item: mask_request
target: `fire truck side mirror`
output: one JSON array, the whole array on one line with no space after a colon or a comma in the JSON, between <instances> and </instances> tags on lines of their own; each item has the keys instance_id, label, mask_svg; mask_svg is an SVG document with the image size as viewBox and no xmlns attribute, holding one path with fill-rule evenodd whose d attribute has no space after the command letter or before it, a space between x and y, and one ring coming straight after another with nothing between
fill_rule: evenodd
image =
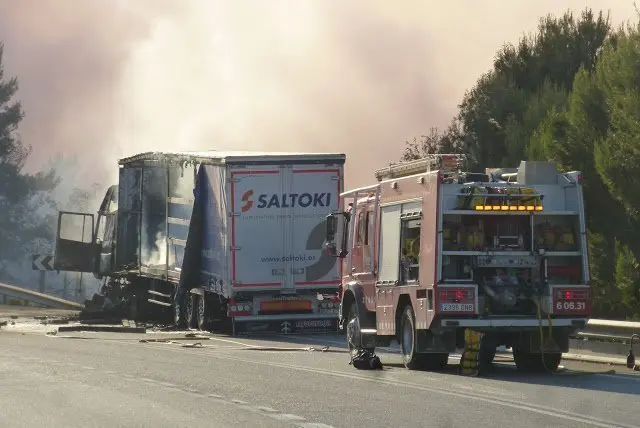
<instances>
[{"instance_id":1,"label":"fire truck side mirror","mask_svg":"<svg viewBox=\"0 0 640 428\"><path fill-rule=\"evenodd\" d=\"M341 212L339 213L335 213L329 214L326 218L326 229L324 249L328 256L343 258L346 254L345 235L344 231L346 230L347 217L346 213Z\"/></svg>"}]
</instances>

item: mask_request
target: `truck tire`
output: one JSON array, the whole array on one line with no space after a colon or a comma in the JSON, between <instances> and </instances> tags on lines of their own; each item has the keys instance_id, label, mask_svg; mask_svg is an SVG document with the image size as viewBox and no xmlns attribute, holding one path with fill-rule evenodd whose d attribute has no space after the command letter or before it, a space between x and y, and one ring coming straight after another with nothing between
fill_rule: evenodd
<instances>
[{"instance_id":1,"label":"truck tire","mask_svg":"<svg viewBox=\"0 0 640 428\"><path fill-rule=\"evenodd\" d=\"M345 331L346 331L345 335L347 344L349 351L350 357L352 358L357 354L358 349L352 345L353 341L358 338L353 338L354 332L356 335L360 335L361 323L357 303L354 301L350 304L346 326ZM355 333L350 327L351 320L355 320L355 325L356 329ZM375 348L366 348L365 350L372 353L374 352Z\"/></svg>"},{"instance_id":2,"label":"truck tire","mask_svg":"<svg viewBox=\"0 0 640 428\"><path fill-rule=\"evenodd\" d=\"M186 303L185 307L187 328L197 328L197 316L198 296L194 294L189 294L186 299Z\"/></svg>"},{"instance_id":3,"label":"truck tire","mask_svg":"<svg viewBox=\"0 0 640 428\"><path fill-rule=\"evenodd\" d=\"M401 320L401 336L400 340L403 362L406 368L410 370L426 369L429 370L438 370L444 368L448 363L449 353L417 353L416 346L417 331L415 327L415 316L411 305L407 305L403 312Z\"/></svg>"},{"instance_id":4,"label":"truck tire","mask_svg":"<svg viewBox=\"0 0 640 428\"><path fill-rule=\"evenodd\" d=\"M178 328L183 328L186 326L185 315L185 307L184 303L186 299L184 295L179 298L175 298L173 304L173 319L174 325Z\"/></svg>"},{"instance_id":5,"label":"truck tire","mask_svg":"<svg viewBox=\"0 0 640 428\"><path fill-rule=\"evenodd\" d=\"M210 310L209 306L207 303L206 294L199 297L197 301L197 320L198 330L209 330Z\"/></svg>"},{"instance_id":6,"label":"truck tire","mask_svg":"<svg viewBox=\"0 0 640 428\"><path fill-rule=\"evenodd\" d=\"M514 347L513 350L513 355L516 366L520 371L529 372L542 372L547 371L555 372L559 367L562 357L562 353L546 353L542 354L538 353L530 353Z\"/></svg>"},{"instance_id":7,"label":"truck tire","mask_svg":"<svg viewBox=\"0 0 640 428\"><path fill-rule=\"evenodd\" d=\"M480 348L478 358L478 363L480 372L485 372L491 369L493 361L494 361L497 349L496 341L486 334L480 341Z\"/></svg>"},{"instance_id":8,"label":"truck tire","mask_svg":"<svg viewBox=\"0 0 640 428\"><path fill-rule=\"evenodd\" d=\"M403 362L406 368L413 370L418 369L422 366L420 356L416 351L416 338L415 317L411 305L407 305L404 309L401 320L401 338L400 342Z\"/></svg>"}]
</instances>

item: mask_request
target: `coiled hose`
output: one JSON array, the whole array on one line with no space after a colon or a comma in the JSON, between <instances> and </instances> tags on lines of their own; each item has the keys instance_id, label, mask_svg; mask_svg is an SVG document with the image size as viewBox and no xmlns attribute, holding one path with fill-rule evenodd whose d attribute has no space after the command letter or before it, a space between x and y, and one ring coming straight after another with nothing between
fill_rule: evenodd
<instances>
[{"instance_id":1,"label":"coiled hose","mask_svg":"<svg viewBox=\"0 0 640 428\"><path fill-rule=\"evenodd\" d=\"M614 369L603 371L598 371L594 372L581 370L560 373L548 368L545 361L544 342L544 331L542 321L542 314L540 296L536 296L532 298L537 308L537 316L539 327L541 350L541 358L544 369L551 374L563 376L578 376L602 374L614 374L616 373ZM551 314L547 312L547 317L549 325L549 339L552 340L552 334L553 330Z\"/></svg>"}]
</instances>

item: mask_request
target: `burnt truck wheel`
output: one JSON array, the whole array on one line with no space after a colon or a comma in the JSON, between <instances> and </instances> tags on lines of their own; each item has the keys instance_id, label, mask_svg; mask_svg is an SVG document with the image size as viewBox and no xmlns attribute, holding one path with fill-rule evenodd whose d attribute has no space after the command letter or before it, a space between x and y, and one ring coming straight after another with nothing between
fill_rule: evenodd
<instances>
[{"instance_id":1,"label":"burnt truck wheel","mask_svg":"<svg viewBox=\"0 0 640 428\"><path fill-rule=\"evenodd\" d=\"M346 330L346 339L349 352L351 358L355 357L359 349L357 344L361 343L361 323L357 304L354 300L349 307ZM375 348L366 348L365 351L374 352Z\"/></svg>"},{"instance_id":2,"label":"burnt truck wheel","mask_svg":"<svg viewBox=\"0 0 640 428\"><path fill-rule=\"evenodd\" d=\"M174 325L178 328L185 328L185 303L184 305L186 299L184 295L180 297L175 297L173 304L173 319Z\"/></svg>"},{"instance_id":3,"label":"burnt truck wheel","mask_svg":"<svg viewBox=\"0 0 640 428\"><path fill-rule=\"evenodd\" d=\"M449 353L418 353L416 341L417 337L417 331L415 327L415 316L412 307L409 305L405 307L401 320L401 335L400 342L402 353L403 362L406 368L410 370L426 369L427 370L438 370L447 366Z\"/></svg>"},{"instance_id":4,"label":"burnt truck wheel","mask_svg":"<svg viewBox=\"0 0 640 428\"><path fill-rule=\"evenodd\" d=\"M546 353L542 354L523 351L514 347L513 352L514 361L516 366L520 371L529 372L542 372L547 371L555 372L559 367L562 357L562 353Z\"/></svg>"},{"instance_id":5,"label":"burnt truck wheel","mask_svg":"<svg viewBox=\"0 0 640 428\"><path fill-rule=\"evenodd\" d=\"M197 325L200 330L206 330L209 328L210 310L209 306L206 301L206 296L200 296L197 302Z\"/></svg>"},{"instance_id":6,"label":"burnt truck wheel","mask_svg":"<svg viewBox=\"0 0 640 428\"><path fill-rule=\"evenodd\" d=\"M197 314L198 296L194 294L189 294L186 299L186 304L185 308L186 316L187 328L196 328L197 324Z\"/></svg>"}]
</instances>

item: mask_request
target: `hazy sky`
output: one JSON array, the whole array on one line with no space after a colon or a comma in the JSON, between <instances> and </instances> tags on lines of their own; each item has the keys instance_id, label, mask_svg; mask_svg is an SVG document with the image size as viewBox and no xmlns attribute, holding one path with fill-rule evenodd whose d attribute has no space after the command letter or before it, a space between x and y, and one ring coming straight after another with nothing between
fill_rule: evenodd
<instances>
[{"instance_id":1,"label":"hazy sky","mask_svg":"<svg viewBox=\"0 0 640 428\"><path fill-rule=\"evenodd\" d=\"M86 169L73 180L115 180L117 158L142 151L223 149L332 151L347 153L347 186L358 186L374 180L372 170L400 157L404 141L428 132L430 127L447 125L464 93L491 65L496 50L507 41L516 42L523 33L533 31L542 14L589 8L610 10L614 24L636 18L632 0L449 0L445 1L411 0L316 0L264 1L232 0L0 0L0 40L5 41L5 71L20 78L20 96L27 115L20 128L23 140L34 147L28 168L35 169L57 153L79 156Z\"/></svg>"}]
</instances>

